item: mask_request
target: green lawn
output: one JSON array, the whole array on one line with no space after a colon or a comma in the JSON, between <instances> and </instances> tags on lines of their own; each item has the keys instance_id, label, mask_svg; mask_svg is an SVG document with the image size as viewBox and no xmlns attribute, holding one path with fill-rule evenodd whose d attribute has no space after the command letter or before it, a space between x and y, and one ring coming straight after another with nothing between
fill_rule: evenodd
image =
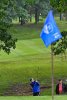
<instances>
[{"instance_id":1,"label":"green lawn","mask_svg":"<svg viewBox=\"0 0 67 100\"><path fill-rule=\"evenodd\" d=\"M0 100L52 100L52 97L50 96L45 96L35 97L29 96L30 97L25 96L27 97L22 96L24 97L20 96L11 96L9 97L0 97ZM67 100L67 96L56 96L55 95L54 100Z\"/></svg>"},{"instance_id":2,"label":"green lawn","mask_svg":"<svg viewBox=\"0 0 67 100\"><path fill-rule=\"evenodd\" d=\"M40 34L43 24L44 23L39 23L38 25L32 24L28 24L23 26L17 25L13 25L13 28L12 26L11 31L13 36L18 38L17 46L15 50L12 49L10 55L8 55L2 51L0 53L0 94L4 92L7 87L14 83L29 83L29 79L32 77L37 78L40 82L40 83L45 85L47 84L51 85L51 58L50 51L51 53L50 47L50 45L47 49L44 45L41 39L40 38ZM67 77L67 58L65 61L64 56L62 60L61 55L54 57L54 70L55 84L59 78L61 78L65 80ZM57 20L58 25L61 31L63 30L67 30L67 25L66 21L61 21ZM52 91L49 90L47 93L47 91L43 93L42 94L42 95L49 94L51 93L48 93ZM8 98L7 96L6 98ZM22 98L21 96L20 98Z\"/></svg>"}]
</instances>

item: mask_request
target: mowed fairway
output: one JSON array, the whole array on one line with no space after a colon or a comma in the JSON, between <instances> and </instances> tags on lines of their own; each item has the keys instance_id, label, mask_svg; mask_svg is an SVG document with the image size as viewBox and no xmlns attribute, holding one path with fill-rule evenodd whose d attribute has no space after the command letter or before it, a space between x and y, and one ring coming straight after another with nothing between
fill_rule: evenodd
<instances>
[{"instance_id":1,"label":"mowed fairway","mask_svg":"<svg viewBox=\"0 0 67 100\"><path fill-rule=\"evenodd\" d=\"M0 53L0 94L4 94L3 93L6 89L6 88L10 87L11 84L18 83L29 83L29 79L32 77L39 80L40 82L40 84L44 84L45 85L47 84L51 86L51 56L50 51L51 53L50 47L50 45L47 49L44 45L41 39L40 38L40 34L43 24L40 23L39 25L31 24L26 25L22 26L18 25L14 25L11 30L11 31L13 34L13 36L18 38L17 46L15 50L12 49L10 55L8 55L2 51ZM55 84L56 82L59 78L61 78L65 80L67 77L67 59L61 58L61 55L54 57L54 70ZM65 22L61 23L63 22L57 21L60 28L62 30L67 30L67 23ZM49 94L51 94L51 91L47 92L42 94L42 95ZM22 97L21 96L19 100L23 99L24 100L29 100L26 98ZM40 97L42 98L38 97L37 96L38 100L40 99L39 98L41 99L40 100L43 99L42 100L46 98L47 97ZM18 100L19 97L14 98L14 100ZM2 96L3 100L6 100L6 98L10 98L8 97L7 97L4 99ZM65 100L67 99L63 99L64 97L60 100ZM31 100L35 100L32 98L31 96ZM47 100L52 100L48 97L49 99ZM57 96L56 99L57 100L58 100ZM12 100L13 100L13 99L9 99ZM63 29L62 28L63 25ZM10 97L12 98L14 97Z\"/></svg>"}]
</instances>

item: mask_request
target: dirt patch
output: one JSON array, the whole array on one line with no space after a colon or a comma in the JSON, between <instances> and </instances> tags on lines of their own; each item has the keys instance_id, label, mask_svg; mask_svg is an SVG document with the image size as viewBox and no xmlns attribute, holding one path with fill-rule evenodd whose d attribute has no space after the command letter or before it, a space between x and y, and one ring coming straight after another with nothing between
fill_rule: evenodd
<instances>
[{"instance_id":1,"label":"dirt patch","mask_svg":"<svg viewBox=\"0 0 67 100\"><path fill-rule=\"evenodd\" d=\"M15 95L22 96L27 96L32 95L32 90L30 85L28 84L23 84L17 83L19 84L15 84L11 85L8 89L7 88L4 94L2 95L6 96L10 96L14 95L17 96ZM41 85L41 86L40 88L42 93L44 91L44 89L48 89L52 87L51 86L47 86Z\"/></svg>"}]
</instances>

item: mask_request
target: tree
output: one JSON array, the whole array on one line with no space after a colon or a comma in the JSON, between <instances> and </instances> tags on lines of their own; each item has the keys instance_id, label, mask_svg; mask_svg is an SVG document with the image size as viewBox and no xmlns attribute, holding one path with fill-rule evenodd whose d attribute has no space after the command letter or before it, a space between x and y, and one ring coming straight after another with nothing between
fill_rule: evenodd
<instances>
[{"instance_id":1,"label":"tree","mask_svg":"<svg viewBox=\"0 0 67 100\"><path fill-rule=\"evenodd\" d=\"M13 39L13 38L9 32L8 30L11 26L9 15L7 10L9 3L10 0L0 0L0 49L4 50L5 52L9 54L12 47L14 50L16 46L15 42L16 44L17 39Z\"/></svg>"},{"instance_id":2,"label":"tree","mask_svg":"<svg viewBox=\"0 0 67 100\"><path fill-rule=\"evenodd\" d=\"M40 0L40 9L41 7L40 12L42 17L45 17L48 13L48 12L51 8L49 0ZM42 2L41 3L41 1L42 1Z\"/></svg>"},{"instance_id":3,"label":"tree","mask_svg":"<svg viewBox=\"0 0 67 100\"><path fill-rule=\"evenodd\" d=\"M34 8L35 6L35 23L38 23L39 21L39 17L41 14L41 17L45 17L46 14L47 16L47 14L50 9L50 4L49 0L36 0L35 3Z\"/></svg>"},{"instance_id":4,"label":"tree","mask_svg":"<svg viewBox=\"0 0 67 100\"><path fill-rule=\"evenodd\" d=\"M42 17L46 15L50 9L50 4L49 0L30 0L26 1L27 3L28 4L29 4L31 9L29 10L30 12L30 17L32 14L32 12L35 16L35 23L37 24L39 22L39 18L40 14Z\"/></svg>"},{"instance_id":5,"label":"tree","mask_svg":"<svg viewBox=\"0 0 67 100\"><path fill-rule=\"evenodd\" d=\"M66 59L66 55L67 45L67 31L63 31L62 33L61 31L62 37L62 38L55 43L53 43L53 51L54 55L64 54Z\"/></svg>"},{"instance_id":6,"label":"tree","mask_svg":"<svg viewBox=\"0 0 67 100\"><path fill-rule=\"evenodd\" d=\"M21 24L21 25L25 24L25 23L28 19L29 15L28 12L25 7L26 3L25 5L25 0L16 0L16 11L18 18L19 16L19 21Z\"/></svg>"},{"instance_id":7,"label":"tree","mask_svg":"<svg viewBox=\"0 0 67 100\"><path fill-rule=\"evenodd\" d=\"M62 18L61 13L62 15L62 13L67 11L67 0L50 0L50 3L52 7L60 13L60 21Z\"/></svg>"}]
</instances>

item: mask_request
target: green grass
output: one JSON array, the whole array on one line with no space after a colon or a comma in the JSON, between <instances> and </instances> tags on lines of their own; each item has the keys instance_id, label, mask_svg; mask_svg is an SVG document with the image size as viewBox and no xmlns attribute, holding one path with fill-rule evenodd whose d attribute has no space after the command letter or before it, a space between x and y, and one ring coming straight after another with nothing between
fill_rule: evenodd
<instances>
[{"instance_id":1,"label":"green grass","mask_svg":"<svg viewBox=\"0 0 67 100\"><path fill-rule=\"evenodd\" d=\"M51 53L50 47L48 48L45 47L41 39L40 38L40 34L43 24L44 23L40 23L36 25L34 24L29 24L22 26L14 24L16 25L12 25L14 26L9 30L11 31L13 36L18 38L17 46L15 50L12 49L10 55L8 55L2 51L0 53L0 94L4 92L7 87L14 83L29 83L29 79L32 77L37 78L40 82L40 83L45 85L47 84L51 85L51 58L50 51ZM67 59L65 60L66 59L61 59L61 55L54 57L54 70L55 84L56 82L59 78L66 79L67 77ZM67 23L65 21L61 21L61 23L57 18L57 22L59 27L61 31L63 30L67 30ZM51 91L49 90L41 94L42 95L47 94L45 95L50 94Z\"/></svg>"},{"instance_id":2,"label":"green grass","mask_svg":"<svg viewBox=\"0 0 67 100\"><path fill-rule=\"evenodd\" d=\"M30 97L25 96L27 97L17 96L11 96L9 97L0 97L0 100L52 100L52 97L50 96L41 96L39 97L40 96L36 97L28 96ZM67 96L55 96L54 100L60 100L58 99L63 100L67 100Z\"/></svg>"}]
</instances>

